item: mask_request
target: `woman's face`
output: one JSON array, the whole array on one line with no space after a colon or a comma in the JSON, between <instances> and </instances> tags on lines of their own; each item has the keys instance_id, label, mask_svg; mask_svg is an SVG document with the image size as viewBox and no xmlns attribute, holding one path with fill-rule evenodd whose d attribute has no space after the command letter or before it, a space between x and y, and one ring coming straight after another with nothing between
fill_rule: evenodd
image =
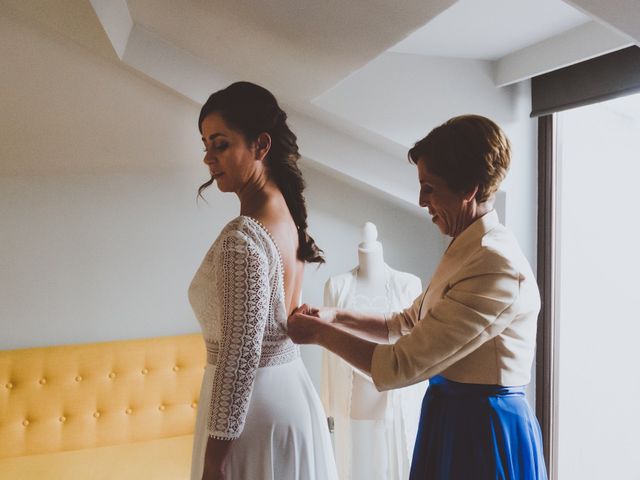
<instances>
[{"instance_id":1,"label":"woman's face","mask_svg":"<svg viewBox=\"0 0 640 480\"><path fill-rule=\"evenodd\" d=\"M469 194L453 191L444 179L430 172L427 166L424 158L420 158L417 163L418 174L420 185L419 205L427 209L432 218L432 222L437 225L442 233L451 237L455 237L469 225Z\"/></svg>"},{"instance_id":2,"label":"woman's face","mask_svg":"<svg viewBox=\"0 0 640 480\"><path fill-rule=\"evenodd\" d=\"M204 162L208 167L212 178L221 192L238 192L256 175L261 163L256 157L255 147L248 145L243 134L229 127L219 113L213 113L204 118L201 127L205 151Z\"/></svg>"}]
</instances>

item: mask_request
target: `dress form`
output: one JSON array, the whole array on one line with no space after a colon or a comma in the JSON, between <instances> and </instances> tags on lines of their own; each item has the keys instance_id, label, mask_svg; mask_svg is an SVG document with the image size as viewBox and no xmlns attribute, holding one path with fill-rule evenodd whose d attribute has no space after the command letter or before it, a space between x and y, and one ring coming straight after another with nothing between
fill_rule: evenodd
<instances>
[{"instance_id":1,"label":"dress form","mask_svg":"<svg viewBox=\"0 0 640 480\"><path fill-rule=\"evenodd\" d=\"M408 477L422 399L426 386L413 386L382 393L378 392L369 376L361 372L330 352L322 351L321 396L330 423L333 427L334 450L340 478L344 480L402 480ZM358 245L358 265L349 271L331 276L325 284L324 306L377 314L400 311L409 306L422 291L421 281L415 275L393 269L385 263L382 245L378 240L377 227L368 221L363 227L361 241Z\"/></svg>"},{"instance_id":2,"label":"dress form","mask_svg":"<svg viewBox=\"0 0 640 480\"><path fill-rule=\"evenodd\" d=\"M357 270L354 295L354 306L364 310L367 303L373 305L385 301L388 294L388 279L387 268L384 261L382 244L377 239L378 232L376 226L370 222L364 224L362 241L358 247L358 258L359 262ZM384 420L387 394L378 392L369 376L354 368L351 410L351 418L357 420Z\"/></svg>"},{"instance_id":3,"label":"dress form","mask_svg":"<svg viewBox=\"0 0 640 480\"><path fill-rule=\"evenodd\" d=\"M381 243L377 239L378 232L376 226L370 222L366 222L363 228L362 235L362 241L358 246L358 260L356 294L372 297L379 296L383 296L387 294L387 273L383 255L383 248Z\"/></svg>"}]
</instances>

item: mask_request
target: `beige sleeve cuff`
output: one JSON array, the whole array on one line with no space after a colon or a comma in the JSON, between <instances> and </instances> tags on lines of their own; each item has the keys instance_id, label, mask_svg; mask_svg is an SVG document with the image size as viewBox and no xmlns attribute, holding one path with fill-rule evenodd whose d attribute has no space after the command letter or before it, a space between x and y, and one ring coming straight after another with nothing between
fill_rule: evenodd
<instances>
[{"instance_id":1,"label":"beige sleeve cuff","mask_svg":"<svg viewBox=\"0 0 640 480\"><path fill-rule=\"evenodd\" d=\"M402 335L401 313L396 313L391 312L384 314L384 319L388 332L388 340L390 344L395 343Z\"/></svg>"},{"instance_id":2,"label":"beige sleeve cuff","mask_svg":"<svg viewBox=\"0 0 640 480\"><path fill-rule=\"evenodd\" d=\"M390 362L393 357L393 345L378 344L375 348L372 358L371 369L371 377L378 391L382 392L394 388L394 385L390 383L389 374L391 370L390 366Z\"/></svg>"}]
</instances>

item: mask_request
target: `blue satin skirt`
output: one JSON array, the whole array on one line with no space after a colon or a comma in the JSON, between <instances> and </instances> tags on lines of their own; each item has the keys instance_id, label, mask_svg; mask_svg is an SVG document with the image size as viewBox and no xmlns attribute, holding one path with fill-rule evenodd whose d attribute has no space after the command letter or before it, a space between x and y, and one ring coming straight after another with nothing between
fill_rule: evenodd
<instances>
[{"instance_id":1,"label":"blue satin skirt","mask_svg":"<svg viewBox=\"0 0 640 480\"><path fill-rule=\"evenodd\" d=\"M516 480L547 480L543 453L540 427L525 397L524 387L506 387L494 385L467 384L450 381L441 376L432 377L423 401L420 422L411 467L410 480Z\"/></svg>"}]
</instances>

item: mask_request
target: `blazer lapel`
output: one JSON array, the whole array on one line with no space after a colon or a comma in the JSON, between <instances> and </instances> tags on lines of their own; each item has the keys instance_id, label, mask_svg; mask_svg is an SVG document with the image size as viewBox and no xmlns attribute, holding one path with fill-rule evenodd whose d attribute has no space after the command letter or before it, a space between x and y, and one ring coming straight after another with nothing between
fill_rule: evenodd
<instances>
[{"instance_id":1,"label":"blazer lapel","mask_svg":"<svg viewBox=\"0 0 640 480\"><path fill-rule=\"evenodd\" d=\"M443 283L446 283L465 261L476 249L480 244L483 236L499 224L499 220L495 210L491 210L468 227L452 242L445 252L441 261L433 274L428 286L423 297L418 318L421 320L425 312L424 306L429 303L434 294L443 290Z\"/></svg>"}]
</instances>

